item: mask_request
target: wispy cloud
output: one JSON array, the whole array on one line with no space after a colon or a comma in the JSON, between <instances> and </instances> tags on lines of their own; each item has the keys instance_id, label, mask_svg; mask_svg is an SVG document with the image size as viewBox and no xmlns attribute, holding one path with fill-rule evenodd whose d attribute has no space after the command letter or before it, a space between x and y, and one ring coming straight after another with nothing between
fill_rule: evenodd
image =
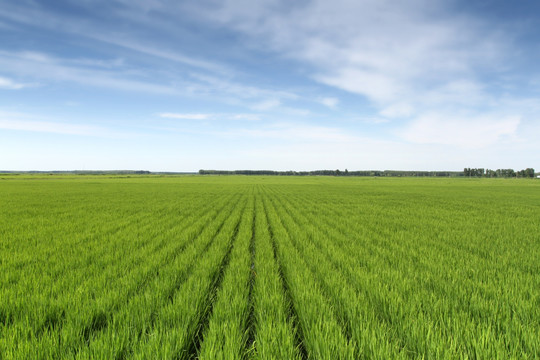
<instances>
[{"instance_id":1,"label":"wispy cloud","mask_svg":"<svg viewBox=\"0 0 540 360\"><path fill-rule=\"evenodd\" d=\"M235 121L239 120L246 121L258 121L262 118L260 114L248 113L160 113L158 117L165 118L173 119L190 120L209 120L228 121L232 120Z\"/></svg>"},{"instance_id":2,"label":"wispy cloud","mask_svg":"<svg viewBox=\"0 0 540 360\"><path fill-rule=\"evenodd\" d=\"M28 84L16 82L8 78L2 77L0 77L0 89L6 89L17 90L32 86L31 84Z\"/></svg>"},{"instance_id":3,"label":"wispy cloud","mask_svg":"<svg viewBox=\"0 0 540 360\"><path fill-rule=\"evenodd\" d=\"M319 102L324 105L330 108L335 108L339 102L339 99L334 97L325 97L320 99L319 98Z\"/></svg>"},{"instance_id":4,"label":"wispy cloud","mask_svg":"<svg viewBox=\"0 0 540 360\"><path fill-rule=\"evenodd\" d=\"M47 10L47 7L35 7L21 6L17 4L6 4L3 16L15 22L26 24L37 25L50 30L60 30L86 38L117 46L155 57L169 60L196 68L222 73L230 73L232 70L221 64L187 55L176 50L165 50L155 46L147 40L127 33L122 29L118 29L106 23L102 24L105 28L98 28L95 22L81 21L76 17L67 16ZM107 16L113 15L126 21L140 24L147 29L159 29L166 25L164 21L156 22L148 19L147 12L153 10L161 10L170 16L174 13L171 8L165 9L165 4L160 1L147 1L141 2L131 1L127 2L121 1L113 1L114 5L109 7ZM169 32L169 36L174 35L174 28L167 27L160 30ZM79 2L78 6L88 11L89 3ZM40 19L39 24L34 23L36 18ZM99 10L95 14L100 14Z\"/></svg>"},{"instance_id":5,"label":"wispy cloud","mask_svg":"<svg viewBox=\"0 0 540 360\"><path fill-rule=\"evenodd\" d=\"M108 43L119 46L145 54L190 66L196 68L223 74L229 74L234 72L223 64L216 63L201 59L190 57L176 51L166 50L160 49L147 44L141 43L140 40L125 38L114 37L98 33L93 34L88 34L88 36L106 43Z\"/></svg>"},{"instance_id":6,"label":"wispy cloud","mask_svg":"<svg viewBox=\"0 0 540 360\"><path fill-rule=\"evenodd\" d=\"M7 111L0 110L0 129L16 131L43 133L97 137L106 138L122 138L139 136L135 133L127 130L119 131L107 126L92 125L70 121L64 121L64 119L52 119L49 117L31 113Z\"/></svg>"},{"instance_id":7,"label":"wispy cloud","mask_svg":"<svg viewBox=\"0 0 540 360\"><path fill-rule=\"evenodd\" d=\"M210 114L203 114L183 113L160 113L159 116L163 118L182 119L201 120L205 120L210 118L214 115Z\"/></svg>"},{"instance_id":8,"label":"wispy cloud","mask_svg":"<svg viewBox=\"0 0 540 360\"><path fill-rule=\"evenodd\" d=\"M281 101L277 99L268 99L261 102L252 105L252 109L260 111L267 111L277 107L281 105Z\"/></svg>"},{"instance_id":9,"label":"wispy cloud","mask_svg":"<svg viewBox=\"0 0 540 360\"><path fill-rule=\"evenodd\" d=\"M40 52L32 51L14 52L0 51L0 68L22 77L35 79L44 84L63 82L70 82L81 86L98 87L129 92L137 92L189 97L197 96L209 100L239 105L252 110L265 111L280 107L282 100L293 100L299 98L296 94L283 90L274 90L240 83L225 77L196 73L178 74L174 72L165 72L158 68L146 68L131 64L126 64L124 59L118 58L106 60L82 58L61 58ZM19 89L31 85L18 83L6 78L0 78L0 88Z\"/></svg>"},{"instance_id":10,"label":"wispy cloud","mask_svg":"<svg viewBox=\"0 0 540 360\"><path fill-rule=\"evenodd\" d=\"M406 102L396 102L380 110L379 114L386 117L391 118L404 118L411 116L414 112L414 107L410 104Z\"/></svg>"},{"instance_id":11,"label":"wispy cloud","mask_svg":"<svg viewBox=\"0 0 540 360\"><path fill-rule=\"evenodd\" d=\"M389 119L382 117L368 117L366 118L361 118L357 120L360 121L360 122L368 124L380 124L389 123L390 121Z\"/></svg>"},{"instance_id":12,"label":"wispy cloud","mask_svg":"<svg viewBox=\"0 0 540 360\"><path fill-rule=\"evenodd\" d=\"M260 119L261 121L261 115L257 114L252 114L247 113L243 114L235 114L229 117L236 120L259 121Z\"/></svg>"},{"instance_id":13,"label":"wispy cloud","mask_svg":"<svg viewBox=\"0 0 540 360\"><path fill-rule=\"evenodd\" d=\"M233 137L262 138L273 139L297 142L320 142L349 143L358 140L357 137L338 128L297 123L276 123L269 125L253 129L235 129L219 133L224 136Z\"/></svg>"},{"instance_id":14,"label":"wispy cloud","mask_svg":"<svg viewBox=\"0 0 540 360\"><path fill-rule=\"evenodd\" d=\"M515 135L521 120L519 116L502 116L495 114L484 115L479 117L451 116L432 113L420 116L412 121L400 134L403 138L413 143L455 145L464 148L475 149L484 147L498 142L506 138L511 138Z\"/></svg>"},{"instance_id":15,"label":"wispy cloud","mask_svg":"<svg viewBox=\"0 0 540 360\"><path fill-rule=\"evenodd\" d=\"M4 51L0 51L0 66L6 70L17 74L51 82L65 81L72 82L82 85L102 87L127 91L134 91L161 94L181 94L182 92L171 85L145 81L137 79L137 75L126 71L99 69L94 69L74 65L63 59L36 52L31 52L9 53Z\"/></svg>"},{"instance_id":16,"label":"wispy cloud","mask_svg":"<svg viewBox=\"0 0 540 360\"><path fill-rule=\"evenodd\" d=\"M102 128L84 125L80 125L65 123L42 121L36 121L5 119L0 118L0 129L21 131L40 132L72 135L101 136L108 131Z\"/></svg>"},{"instance_id":17,"label":"wispy cloud","mask_svg":"<svg viewBox=\"0 0 540 360\"><path fill-rule=\"evenodd\" d=\"M261 99L262 102L274 103L285 99L290 100L294 100L299 98L299 95L283 88L277 89L272 89L241 83L227 78L217 77L212 75L192 72L190 73L190 77L198 82L201 92L216 93L224 93L232 95L240 99Z\"/></svg>"},{"instance_id":18,"label":"wispy cloud","mask_svg":"<svg viewBox=\"0 0 540 360\"><path fill-rule=\"evenodd\" d=\"M279 99L293 99L299 96L283 88L269 89L234 79L243 70L232 67L223 62L192 54L189 50L182 51L175 40L183 37L176 34L181 27L177 18L187 15L187 8L191 7L184 4L171 5L161 1L146 3L119 1L105 10L90 9L88 3L82 2L76 5L88 11L92 11L96 18L92 21L81 21L76 17L52 11L46 7L33 6L27 9L14 3L6 5L6 13L1 15L13 22L35 26L35 18L43 19L36 25L49 31L59 31L85 39L91 39L92 45L104 53L123 54L110 60L76 58L78 59L60 58L37 52L19 52L10 59L4 59L4 64L10 68L15 67L9 62L17 62L16 57L24 57L26 61L39 62L41 71L30 71L31 66L19 67L18 71L23 73L22 67L28 75L54 80L73 81L83 85L106 87L129 91L137 91L188 96L200 96L227 103L235 103L250 106L242 103L243 99L261 100L271 97ZM117 23L104 21L112 16L142 31L127 31ZM148 11L159 17L160 21L149 20ZM57 76L51 79L49 69Z\"/></svg>"}]
</instances>

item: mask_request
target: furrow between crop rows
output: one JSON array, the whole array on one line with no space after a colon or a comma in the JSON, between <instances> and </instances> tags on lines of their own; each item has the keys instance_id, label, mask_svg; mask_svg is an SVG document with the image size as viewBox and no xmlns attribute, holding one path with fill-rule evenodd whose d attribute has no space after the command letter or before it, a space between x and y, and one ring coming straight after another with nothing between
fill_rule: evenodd
<instances>
[{"instance_id":1,"label":"furrow between crop rows","mask_svg":"<svg viewBox=\"0 0 540 360\"><path fill-rule=\"evenodd\" d=\"M369 300L363 294L356 291L343 271L336 266L334 258L340 254L320 251L325 247L317 241L318 237L309 231L310 223L298 221L301 215L297 212L293 213L286 205L280 204L277 209L286 228L294 248L299 253L312 274L315 281L319 283L324 294L329 301L336 304L332 308L347 338L354 343L357 350L356 357L370 359L392 354L392 358L407 357L404 342L399 338L388 338L388 334L392 333L392 329L377 321L374 317L375 313L368 308Z\"/></svg>"},{"instance_id":2,"label":"furrow between crop rows","mask_svg":"<svg viewBox=\"0 0 540 360\"><path fill-rule=\"evenodd\" d=\"M197 263L211 252L215 245L215 241L230 218L231 203L216 212L217 217L204 217L200 219L200 227L191 233L183 234L187 243L182 252L178 254L170 264L166 264L158 270L159 281L153 282L139 296L131 298L127 304L116 316L111 319L111 325L96 338L91 341L87 350L87 358L125 356L132 353L135 344L150 337L156 326L161 310L172 304L175 298L187 281L193 276L193 272L197 267ZM231 208L237 208L240 201L238 198ZM122 334L115 337L111 334Z\"/></svg>"},{"instance_id":3,"label":"furrow between crop rows","mask_svg":"<svg viewBox=\"0 0 540 360\"><path fill-rule=\"evenodd\" d=\"M269 204L270 200L265 199L265 206L273 234L278 260L282 267L284 279L291 297L303 338L303 342L308 357L327 358L354 359L355 348L353 344L348 341L343 333L339 324L333 315L332 305L322 294L320 288L311 276L307 267L292 245L286 230L274 207Z\"/></svg>"},{"instance_id":4,"label":"furrow between crop rows","mask_svg":"<svg viewBox=\"0 0 540 360\"><path fill-rule=\"evenodd\" d=\"M208 312L209 321L202 329L205 337L199 338L203 341L197 343L196 351L191 354L201 359L242 359L247 353L246 346L249 332L248 325L250 306L249 301L250 264L251 258L250 249L254 216L253 197L251 197L238 226L235 244L230 254L229 267L223 266L219 274L218 283L209 296L210 304Z\"/></svg>"},{"instance_id":5,"label":"furrow between crop rows","mask_svg":"<svg viewBox=\"0 0 540 360\"><path fill-rule=\"evenodd\" d=\"M305 352L302 341L302 336L298 333L297 318L291 310L292 304L290 296L287 292L277 258L270 227L262 199L263 194L257 198L255 205L256 218L255 225L255 265L253 271L255 278L255 282L253 286L254 336L254 359L296 359L305 358Z\"/></svg>"},{"instance_id":6,"label":"furrow between crop rows","mask_svg":"<svg viewBox=\"0 0 540 360\"><path fill-rule=\"evenodd\" d=\"M198 333L209 309L209 294L213 291L220 272L223 270L220 265L226 265L227 254L230 252L234 239L247 199L241 198L242 206L235 206L213 241L211 247L205 252L203 257L199 257L197 265L193 268L188 277L181 285L170 302L158 311L154 325L147 334L133 351L133 357L143 359L152 357L188 359L193 355L193 350L198 340Z\"/></svg>"},{"instance_id":7,"label":"furrow between crop rows","mask_svg":"<svg viewBox=\"0 0 540 360\"><path fill-rule=\"evenodd\" d=\"M152 261L150 267L146 272L147 276L141 280L135 292L128 293L122 302L117 302L107 313L107 326L95 330L103 332L109 324L115 323L116 312L121 311L121 305L125 305L128 302L137 302L138 295L145 296L145 289L153 283L157 277L164 273L166 274L170 266L175 263L176 258L181 255L185 248L198 238L209 226L216 216L220 214L227 205L231 198L227 197L224 202L217 202L213 204L216 209L202 209L207 213L193 214L193 220L183 225L180 229L174 228L164 232L159 236L170 245L172 245L172 251L167 252L164 257ZM170 300L182 280L181 275L169 288L165 293L165 298ZM186 269L181 271L188 274L193 262L187 264ZM203 254L210 244L206 244L202 251ZM100 339L96 339L92 342L100 343ZM214 231L219 232L220 226ZM174 241L170 238L173 237Z\"/></svg>"}]
</instances>

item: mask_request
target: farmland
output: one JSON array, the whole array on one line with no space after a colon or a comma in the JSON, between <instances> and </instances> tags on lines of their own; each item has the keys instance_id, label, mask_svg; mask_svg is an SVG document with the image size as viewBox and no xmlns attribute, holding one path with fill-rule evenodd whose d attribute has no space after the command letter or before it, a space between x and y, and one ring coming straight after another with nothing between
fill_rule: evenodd
<instances>
[{"instance_id":1,"label":"farmland","mask_svg":"<svg viewBox=\"0 0 540 360\"><path fill-rule=\"evenodd\" d=\"M136 176L94 176L0 175L0 359L76 358L81 359L415 359L534 359L540 356L540 180L295 177L190 176L178 177Z\"/></svg>"}]
</instances>

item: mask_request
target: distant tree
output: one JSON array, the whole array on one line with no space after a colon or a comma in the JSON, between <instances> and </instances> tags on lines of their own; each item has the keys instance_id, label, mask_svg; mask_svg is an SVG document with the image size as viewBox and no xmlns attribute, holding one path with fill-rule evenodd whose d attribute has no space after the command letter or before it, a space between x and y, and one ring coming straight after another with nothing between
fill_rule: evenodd
<instances>
[{"instance_id":1,"label":"distant tree","mask_svg":"<svg viewBox=\"0 0 540 360\"><path fill-rule=\"evenodd\" d=\"M498 176L497 175L496 171L489 169L487 169L485 173L485 177L493 178Z\"/></svg>"},{"instance_id":2,"label":"distant tree","mask_svg":"<svg viewBox=\"0 0 540 360\"><path fill-rule=\"evenodd\" d=\"M464 168L464 169L463 173L465 177L481 177L485 175L485 169L483 168Z\"/></svg>"},{"instance_id":3,"label":"distant tree","mask_svg":"<svg viewBox=\"0 0 540 360\"><path fill-rule=\"evenodd\" d=\"M515 177L516 175L515 171L512 169L496 169L497 177L505 177L503 178Z\"/></svg>"}]
</instances>

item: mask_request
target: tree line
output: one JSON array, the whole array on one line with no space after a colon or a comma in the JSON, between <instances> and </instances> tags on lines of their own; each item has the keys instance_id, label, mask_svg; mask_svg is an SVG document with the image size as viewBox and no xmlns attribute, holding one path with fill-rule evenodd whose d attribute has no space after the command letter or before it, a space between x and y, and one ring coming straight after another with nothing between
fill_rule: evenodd
<instances>
[{"instance_id":1,"label":"tree line","mask_svg":"<svg viewBox=\"0 0 540 360\"><path fill-rule=\"evenodd\" d=\"M515 177L522 178L535 178L535 170L532 168L527 168L519 171L515 171L512 169L498 169L496 170L480 168L464 168L463 176L468 177L482 177L495 178L499 177L506 178L511 178Z\"/></svg>"},{"instance_id":2,"label":"tree line","mask_svg":"<svg viewBox=\"0 0 540 360\"><path fill-rule=\"evenodd\" d=\"M500 169L494 170L479 168L465 168L463 172L459 171L411 171L389 170L372 170L350 171L346 169L342 171L338 169L333 170L297 171L251 170L199 170L199 175L262 175L285 176L354 176L381 177L529 177L531 178L535 176L534 169L530 168L516 172L511 169Z\"/></svg>"}]
</instances>

